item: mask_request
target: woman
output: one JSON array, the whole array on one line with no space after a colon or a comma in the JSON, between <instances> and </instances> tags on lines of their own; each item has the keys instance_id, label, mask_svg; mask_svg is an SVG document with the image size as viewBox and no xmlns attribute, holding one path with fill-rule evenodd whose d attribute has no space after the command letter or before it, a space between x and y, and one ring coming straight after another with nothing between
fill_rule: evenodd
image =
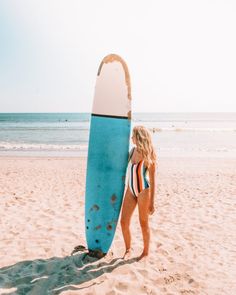
<instances>
[{"instance_id":1,"label":"woman","mask_svg":"<svg viewBox=\"0 0 236 295\"><path fill-rule=\"evenodd\" d=\"M121 216L121 224L126 250L123 258L126 258L130 252L131 242L131 238L130 229L129 229L131 217L137 204L138 204L139 218L142 231L143 241L144 246L143 251L139 258L140 259L148 255L149 249L150 234L148 220L148 215L154 213L154 204L156 169L156 154L153 146L150 132L144 126L137 126L133 128L132 139L133 143L137 146L130 151L128 165L128 186L126 190L123 205Z\"/></svg>"}]
</instances>

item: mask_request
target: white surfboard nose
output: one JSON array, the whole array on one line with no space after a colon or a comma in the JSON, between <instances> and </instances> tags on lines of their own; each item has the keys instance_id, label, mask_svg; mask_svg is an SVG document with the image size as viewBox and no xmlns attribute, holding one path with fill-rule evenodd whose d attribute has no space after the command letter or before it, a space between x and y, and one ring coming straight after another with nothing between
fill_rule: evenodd
<instances>
[{"instance_id":1,"label":"white surfboard nose","mask_svg":"<svg viewBox=\"0 0 236 295\"><path fill-rule=\"evenodd\" d=\"M114 54L112 54L105 57L102 62L99 68L96 84L94 100L92 112L94 114L107 116L122 117L131 118L131 92L130 79L127 65L125 63L122 58Z\"/></svg>"}]
</instances>

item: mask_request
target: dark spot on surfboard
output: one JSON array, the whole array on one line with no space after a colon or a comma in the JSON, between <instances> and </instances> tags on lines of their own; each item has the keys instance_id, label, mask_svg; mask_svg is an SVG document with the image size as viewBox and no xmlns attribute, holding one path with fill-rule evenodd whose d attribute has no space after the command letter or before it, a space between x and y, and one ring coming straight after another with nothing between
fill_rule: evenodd
<instances>
[{"instance_id":1,"label":"dark spot on surfboard","mask_svg":"<svg viewBox=\"0 0 236 295\"><path fill-rule=\"evenodd\" d=\"M101 229L101 225L99 225L95 227L95 230L97 230Z\"/></svg>"},{"instance_id":2,"label":"dark spot on surfboard","mask_svg":"<svg viewBox=\"0 0 236 295\"><path fill-rule=\"evenodd\" d=\"M130 118L131 120L131 112L130 110L127 114L129 120Z\"/></svg>"},{"instance_id":3,"label":"dark spot on surfboard","mask_svg":"<svg viewBox=\"0 0 236 295\"><path fill-rule=\"evenodd\" d=\"M117 198L115 194L114 193L111 197L111 201L112 203L116 202Z\"/></svg>"},{"instance_id":4,"label":"dark spot on surfboard","mask_svg":"<svg viewBox=\"0 0 236 295\"><path fill-rule=\"evenodd\" d=\"M91 211L98 211L100 209L98 205L94 204L90 210Z\"/></svg>"},{"instance_id":5,"label":"dark spot on surfboard","mask_svg":"<svg viewBox=\"0 0 236 295\"><path fill-rule=\"evenodd\" d=\"M88 225L86 228L89 229Z\"/></svg>"},{"instance_id":6,"label":"dark spot on surfboard","mask_svg":"<svg viewBox=\"0 0 236 295\"><path fill-rule=\"evenodd\" d=\"M89 222L90 222L90 219L86 220Z\"/></svg>"},{"instance_id":7,"label":"dark spot on surfboard","mask_svg":"<svg viewBox=\"0 0 236 295\"><path fill-rule=\"evenodd\" d=\"M99 243L99 240L97 239L94 241L97 243Z\"/></svg>"},{"instance_id":8,"label":"dark spot on surfboard","mask_svg":"<svg viewBox=\"0 0 236 295\"><path fill-rule=\"evenodd\" d=\"M106 228L108 229L106 230L112 230L112 225L108 224Z\"/></svg>"},{"instance_id":9,"label":"dark spot on surfboard","mask_svg":"<svg viewBox=\"0 0 236 295\"><path fill-rule=\"evenodd\" d=\"M100 209L98 205L95 204L93 207L95 211L98 211Z\"/></svg>"}]
</instances>

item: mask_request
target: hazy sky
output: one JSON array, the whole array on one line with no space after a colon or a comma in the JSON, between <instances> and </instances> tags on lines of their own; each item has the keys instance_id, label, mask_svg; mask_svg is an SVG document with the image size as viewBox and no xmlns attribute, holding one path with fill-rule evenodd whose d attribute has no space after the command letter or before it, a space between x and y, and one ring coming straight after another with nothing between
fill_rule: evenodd
<instances>
[{"instance_id":1,"label":"hazy sky","mask_svg":"<svg viewBox=\"0 0 236 295\"><path fill-rule=\"evenodd\" d=\"M236 111L236 1L198 0L172 0L121 0L117 1L106 0L0 0L0 112L91 112L97 70L102 58L109 53L117 53L125 59L130 70L132 86L133 112L192 111Z\"/></svg>"}]
</instances>

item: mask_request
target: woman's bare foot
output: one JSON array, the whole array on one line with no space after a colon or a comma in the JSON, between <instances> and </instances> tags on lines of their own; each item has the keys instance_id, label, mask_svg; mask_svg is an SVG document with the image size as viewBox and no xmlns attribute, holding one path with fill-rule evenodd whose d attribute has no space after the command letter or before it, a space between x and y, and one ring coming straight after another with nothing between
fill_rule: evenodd
<instances>
[{"instance_id":1,"label":"woman's bare foot","mask_svg":"<svg viewBox=\"0 0 236 295\"><path fill-rule=\"evenodd\" d=\"M123 257L123 259L125 259L129 258L131 253L131 249L127 249L124 254Z\"/></svg>"},{"instance_id":2,"label":"woman's bare foot","mask_svg":"<svg viewBox=\"0 0 236 295\"><path fill-rule=\"evenodd\" d=\"M142 252L142 254L138 257L138 261L148 256L148 252Z\"/></svg>"}]
</instances>

